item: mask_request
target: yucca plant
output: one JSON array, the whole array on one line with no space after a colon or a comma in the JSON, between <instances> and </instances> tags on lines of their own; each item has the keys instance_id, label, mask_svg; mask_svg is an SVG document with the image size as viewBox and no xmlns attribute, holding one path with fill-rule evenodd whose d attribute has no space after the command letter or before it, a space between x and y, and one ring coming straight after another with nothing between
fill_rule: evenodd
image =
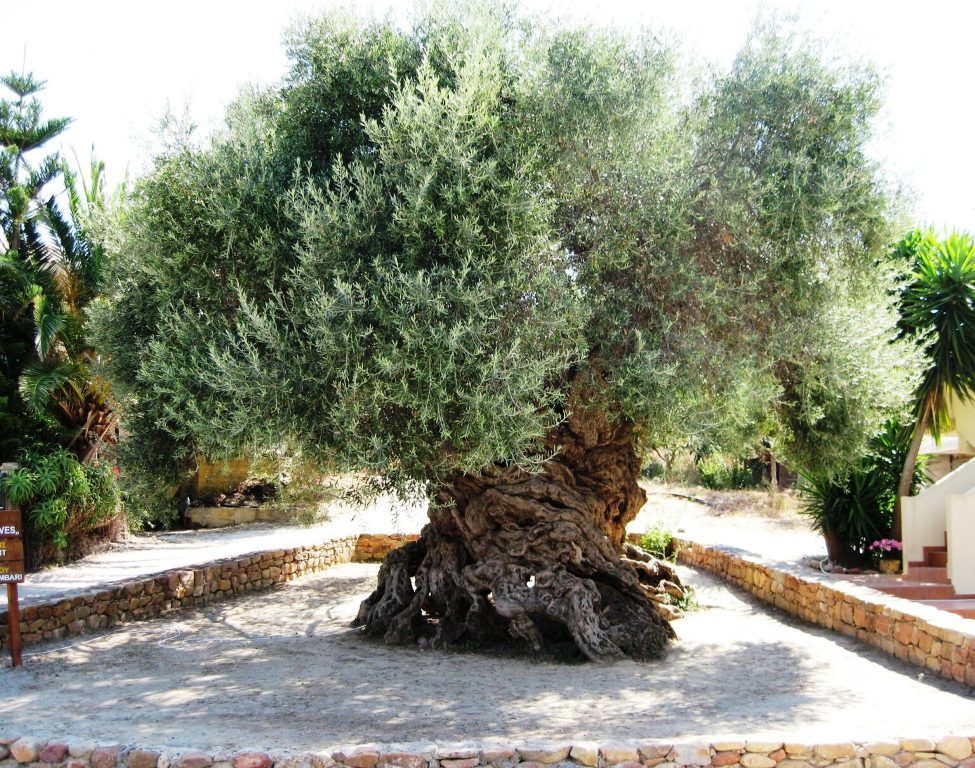
<instances>
[{"instance_id":1,"label":"yucca plant","mask_svg":"<svg viewBox=\"0 0 975 768\"><path fill-rule=\"evenodd\" d=\"M949 401L952 393L962 400L970 400L975 394L975 239L968 233L954 233L940 241L930 233L912 232L897 245L896 252L901 258L913 260L913 268L901 298L900 308L902 334L917 339L929 363L916 393L915 422L912 441L906 454L897 491L896 511L893 523L893 538L901 539L900 498L909 495L921 441L928 430L938 441L942 432L950 426Z\"/></svg>"},{"instance_id":2,"label":"yucca plant","mask_svg":"<svg viewBox=\"0 0 975 768\"><path fill-rule=\"evenodd\" d=\"M912 428L891 420L886 423L882 432L871 442L870 452L846 475L833 476L824 472L800 472L799 488L802 513L810 519L813 529L824 536L830 560L846 566L865 566L870 562L869 546L871 542L886 537L892 529L895 501L900 472L911 446ZM924 479L923 459L915 462L909 493L913 491Z\"/></svg>"}]
</instances>

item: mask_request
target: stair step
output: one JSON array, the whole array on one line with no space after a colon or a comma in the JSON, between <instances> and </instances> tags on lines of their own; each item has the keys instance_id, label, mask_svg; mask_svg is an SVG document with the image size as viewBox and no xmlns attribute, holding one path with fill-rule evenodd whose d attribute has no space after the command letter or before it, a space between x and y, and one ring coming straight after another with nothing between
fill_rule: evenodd
<instances>
[{"instance_id":1,"label":"stair step","mask_svg":"<svg viewBox=\"0 0 975 768\"><path fill-rule=\"evenodd\" d=\"M872 584L875 589L895 596L918 601L952 599L957 597L953 588L950 584L935 584L902 581L898 583Z\"/></svg>"},{"instance_id":2,"label":"stair step","mask_svg":"<svg viewBox=\"0 0 975 768\"><path fill-rule=\"evenodd\" d=\"M904 576L904 579L915 582L938 583L950 583L947 574L947 567L917 566L912 565Z\"/></svg>"},{"instance_id":3,"label":"stair step","mask_svg":"<svg viewBox=\"0 0 975 768\"><path fill-rule=\"evenodd\" d=\"M933 567L945 567L947 564L947 546L926 546L922 548L924 555L923 562L919 565Z\"/></svg>"},{"instance_id":4,"label":"stair step","mask_svg":"<svg viewBox=\"0 0 975 768\"><path fill-rule=\"evenodd\" d=\"M920 601L924 604L959 615L965 618L975 619L975 599L936 599Z\"/></svg>"}]
</instances>

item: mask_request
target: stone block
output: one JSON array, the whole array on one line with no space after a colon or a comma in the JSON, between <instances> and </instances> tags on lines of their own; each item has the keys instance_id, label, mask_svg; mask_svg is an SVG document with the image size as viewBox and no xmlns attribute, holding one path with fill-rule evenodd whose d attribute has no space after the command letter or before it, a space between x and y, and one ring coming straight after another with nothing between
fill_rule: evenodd
<instances>
[{"instance_id":1,"label":"stone block","mask_svg":"<svg viewBox=\"0 0 975 768\"><path fill-rule=\"evenodd\" d=\"M69 755L74 758L84 759L89 757L95 749L95 745L84 742L69 742L68 747Z\"/></svg>"},{"instance_id":2,"label":"stone block","mask_svg":"<svg viewBox=\"0 0 975 768\"><path fill-rule=\"evenodd\" d=\"M423 768L426 764L426 759L423 754L403 752L381 753L377 763L380 768L384 766L390 766L393 768ZM477 758L467 758L475 760L474 765L477 765ZM443 761L441 765L445 765L450 761ZM234 768L239 768L236 764Z\"/></svg>"},{"instance_id":3,"label":"stone block","mask_svg":"<svg viewBox=\"0 0 975 768\"><path fill-rule=\"evenodd\" d=\"M494 749L482 750L480 754L481 762L486 765L500 766L503 764L508 764L512 762L516 753L514 749L500 749Z\"/></svg>"},{"instance_id":4,"label":"stone block","mask_svg":"<svg viewBox=\"0 0 975 768\"><path fill-rule=\"evenodd\" d=\"M937 747L937 743L933 739L925 738L906 738L900 740L900 746L903 751L910 752L926 752L933 753Z\"/></svg>"},{"instance_id":5,"label":"stone block","mask_svg":"<svg viewBox=\"0 0 975 768\"><path fill-rule=\"evenodd\" d=\"M898 742L888 741L876 741L864 744L864 748L872 755L891 757L901 750Z\"/></svg>"},{"instance_id":6,"label":"stone block","mask_svg":"<svg viewBox=\"0 0 975 768\"><path fill-rule=\"evenodd\" d=\"M479 757L475 756L473 757L449 759L444 759L440 760L440 764L441 768L474 768L478 765L480 761Z\"/></svg>"},{"instance_id":7,"label":"stone block","mask_svg":"<svg viewBox=\"0 0 975 768\"><path fill-rule=\"evenodd\" d=\"M850 742L833 743L819 744L814 747L813 753L816 758L832 760L837 760L843 758L849 758L854 757L856 750L855 745Z\"/></svg>"},{"instance_id":8,"label":"stone block","mask_svg":"<svg viewBox=\"0 0 975 768\"><path fill-rule=\"evenodd\" d=\"M673 746L670 758L675 764L687 766L692 765L702 766L709 765L711 761L710 747L706 744L678 744Z\"/></svg>"},{"instance_id":9,"label":"stone block","mask_svg":"<svg viewBox=\"0 0 975 768\"><path fill-rule=\"evenodd\" d=\"M274 762L268 754L260 752L247 752L235 755L232 762L234 768L272 768Z\"/></svg>"},{"instance_id":10,"label":"stone block","mask_svg":"<svg viewBox=\"0 0 975 768\"><path fill-rule=\"evenodd\" d=\"M37 761L40 754L44 747L42 743L37 740L27 737L23 737L10 744L9 749L12 758L19 763L33 763Z\"/></svg>"},{"instance_id":11,"label":"stone block","mask_svg":"<svg viewBox=\"0 0 975 768\"><path fill-rule=\"evenodd\" d=\"M811 745L802 743L786 743L784 746L784 751L790 756L811 755L813 752L813 748Z\"/></svg>"},{"instance_id":12,"label":"stone block","mask_svg":"<svg viewBox=\"0 0 975 768\"><path fill-rule=\"evenodd\" d=\"M549 765L561 762L568 758L571 750L571 746L565 746L556 748L542 749L519 749L518 752L523 762L534 762Z\"/></svg>"},{"instance_id":13,"label":"stone block","mask_svg":"<svg viewBox=\"0 0 975 768\"><path fill-rule=\"evenodd\" d=\"M973 752L971 741L969 738L960 736L948 736L943 738L937 743L936 748L938 752L952 759L960 761L972 756Z\"/></svg>"},{"instance_id":14,"label":"stone block","mask_svg":"<svg viewBox=\"0 0 975 768\"><path fill-rule=\"evenodd\" d=\"M774 768L776 764L775 760L765 755L752 752L747 752L741 756L740 761L742 768Z\"/></svg>"},{"instance_id":15,"label":"stone block","mask_svg":"<svg viewBox=\"0 0 975 768\"><path fill-rule=\"evenodd\" d=\"M160 756L158 752L147 750L137 749L129 752L127 759L128 768L157 768Z\"/></svg>"},{"instance_id":16,"label":"stone block","mask_svg":"<svg viewBox=\"0 0 975 768\"><path fill-rule=\"evenodd\" d=\"M711 763L712 766L730 766L738 763L741 756L741 753L737 750L721 750L723 751L718 751L712 756Z\"/></svg>"},{"instance_id":17,"label":"stone block","mask_svg":"<svg viewBox=\"0 0 975 768\"><path fill-rule=\"evenodd\" d=\"M68 753L68 747L66 743L52 741L48 743L40 753L38 758L40 762L50 764L57 764L63 761Z\"/></svg>"},{"instance_id":18,"label":"stone block","mask_svg":"<svg viewBox=\"0 0 975 768\"><path fill-rule=\"evenodd\" d=\"M663 743L647 743L639 746L638 750L642 758L653 760L667 758L673 748L671 744Z\"/></svg>"},{"instance_id":19,"label":"stone block","mask_svg":"<svg viewBox=\"0 0 975 768\"><path fill-rule=\"evenodd\" d=\"M750 753L758 753L766 755L782 748L784 743L779 742L775 743L767 742L757 742L748 741L745 746L745 750Z\"/></svg>"},{"instance_id":20,"label":"stone block","mask_svg":"<svg viewBox=\"0 0 975 768\"><path fill-rule=\"evenodd\" d=\"M615 765L632 762L639 762L640 757L637 748L619 744L607 744L600 746L599 751L600 756L604 765Z\"/></svg>"},{"instance_id":21,"label":"stone block","mask_svg":"<svg viewBox=\"0 0 975 768\"><path fill-rule=\"evenodd\" d=\"M210 768L214 763L212 755L202 752L189 752L181 755L175 764L177 768Z\"/></svg>"},{"instance_id":22,"label":"stone block","mask_svg":"<svg viewBox=\"0 0 975 768\"><path fill-rule=\"evenodd\" d=\"M343 763L351 768L373 768L379 760L379 753L371 750L360 750L347 755L343 753L336 753L331 756L338 762Z\"/></svg>"},{"instance_id":23,"label":"stone block","mask_svg":"<svg viewBox=\"0 0 975 768\"><path fill-rule=\"evenodd\" d=\"M718 741L716 742L712 742L711 747L717 752L731 751L733 750L740 751L744 750L746 746L746 742L742 741Z\"/></svg>"},{"instance_id":24,"label":"stone block","mask_svg":"<svg viewBox=\"0 0 975 768\"><path fill-rule=\"evenodd\" d=\"M580 745L574 745L571 749L569 755L571 759L580 764L591 768L598 765L598 749ZM486 763L493 762L485 759Z\"/></svg>"},{"instance_id":25,"label":"stone block","mask_svg":"<svg viewBox=\"0 0 975 768\"><path fill-rule=\"evenodd\" d=\"M895 760L888 756L884 755L872 755L867 762L867 768L900 768Z\"/></svg>"}]
</instances>

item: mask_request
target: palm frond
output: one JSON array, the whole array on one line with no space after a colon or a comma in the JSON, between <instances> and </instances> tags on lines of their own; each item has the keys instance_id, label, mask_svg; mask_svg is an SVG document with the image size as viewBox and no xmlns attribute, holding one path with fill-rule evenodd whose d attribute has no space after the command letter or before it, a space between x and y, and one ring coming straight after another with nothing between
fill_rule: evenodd
<instances>
[{"instance_id":1,"label":"palm frond","mask_svg":"<svg viewBox=\"0 0 975 768\"><path fill-rule=\"evenodd\" d=\"M83 398L84 379L83 372L78 365L68 362L53 364L42 362L35 362L24 369L18 385L21 396L31 409L37 412L44 412L55 400L75 400Z\"/></svg>"}]
</instances>

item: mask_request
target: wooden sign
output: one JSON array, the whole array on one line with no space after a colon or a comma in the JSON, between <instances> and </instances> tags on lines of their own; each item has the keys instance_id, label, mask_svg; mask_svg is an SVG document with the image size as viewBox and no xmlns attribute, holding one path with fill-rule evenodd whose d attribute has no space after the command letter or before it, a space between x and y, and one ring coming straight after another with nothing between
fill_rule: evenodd
<instances>
[{"instance_id":1,"label":"wooden sign","mask_svg":"<svg viewBox=\"0 0 975 768\"><path fill-rule=\"evenodd\" d=\"M22 519L20 511L12 510L2 510L0 514L0 584L14 584L23 582L25 577Z\"/></svg>"}]
</instances>

